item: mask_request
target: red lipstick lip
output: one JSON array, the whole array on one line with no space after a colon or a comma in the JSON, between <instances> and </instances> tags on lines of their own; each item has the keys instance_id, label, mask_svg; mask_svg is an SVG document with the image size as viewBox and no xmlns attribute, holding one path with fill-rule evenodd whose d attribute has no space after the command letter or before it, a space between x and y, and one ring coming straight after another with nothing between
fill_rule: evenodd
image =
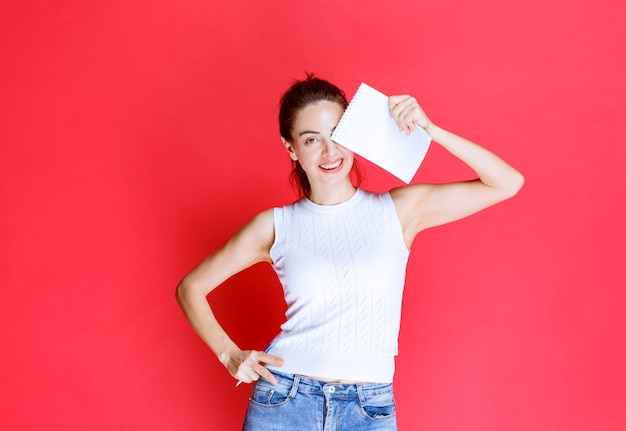
<instances>
[{"instance_id":1,"label":"red lipstick lip","mask_svg":"<svg viewBox=\"0 0 626 431\"><path fill-rule=\"evenodd\" d=\"M340 158L332 162L330 162L319 165L319 167L322 171L327 172L333 172L339 169L341 169L344 163L344 159ZM327 168L322 167L324 166L330 166L335 164L337 163L339 162L338 166L329 169Z\"/></svg>"}]
</instances>

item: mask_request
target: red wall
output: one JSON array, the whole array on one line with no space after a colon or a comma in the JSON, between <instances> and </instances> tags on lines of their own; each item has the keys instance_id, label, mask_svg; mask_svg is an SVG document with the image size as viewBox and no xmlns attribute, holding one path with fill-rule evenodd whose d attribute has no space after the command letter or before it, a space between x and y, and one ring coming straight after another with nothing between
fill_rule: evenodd
<instances>
[{"instance_id":1,"label":"red wall","mask_svg":"<svg viewBox=\"0 0 626 431\"><path fill-rule=\"evenodd\" d=\"M35 430L130 429L173 430L240 429L250 386L233 387L235 383L186 323L172 295L179 278L255 213L295 198L287 183L289 161L280 143L276 122L278 98L285 87L307 69L338 83L351 96L362 80L387 93L412 93L435 122L491 148L525 174L526 186L516 198L468 219L423 233L414 245L409 266L395 382L401 430L617 430L626 428L625 256L626 136L626 6L622 0L424 1L383 2L375 1L241 2L112 0L106 2L5 0L0 6L0 329L0 423L3 429ZM269 266L258 266L233 278L210 296L218 315L237 342L248 348L262 348L278 329L284 308L278 283ZM415 181L447 181L470 177L471 172L434 145ZM400 184L394 178L367 164L366 188L381 190Z\"/></svg>"}]
</instances>

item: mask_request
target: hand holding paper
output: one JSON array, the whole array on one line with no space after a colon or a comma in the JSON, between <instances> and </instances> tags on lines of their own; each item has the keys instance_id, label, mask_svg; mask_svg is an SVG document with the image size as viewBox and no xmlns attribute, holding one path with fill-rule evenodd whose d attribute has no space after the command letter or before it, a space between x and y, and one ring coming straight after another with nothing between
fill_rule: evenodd
<instances>
[{"instance_id":1,"label":"hand holding paper","mask_svg":"<svg viewBox=\"0 0 626 431\"><path fill-rule=\"evenodd\" d=\"M397 96L390 96L388 99L388 103L390 115L395 121L400 131L404 131L408 135L416 131L419 126L426 131L430 125L430 121L415 99L415 98L409 95L399 95Z\"/></svg>"},{"instance_id":2,"label":"hand holding paper","mask_svg":"<svg viewBox=\"0 0 626 431\"><path fill-rule=\"evenodd\" d=\"M396 108L397 117L404 130L413 132L408 135L401 131L389 111L389 97L362 82L331 137L335 141L391 173L406 183L410 182L423 160L429 147L431 140L430 136L419 126L419 121L429 121L425 116L416 123L411 118L416 113L406 107L413 105L404 98L411 96L398 96L398 101L392 110Z\"/></svg>"}]
</instances>

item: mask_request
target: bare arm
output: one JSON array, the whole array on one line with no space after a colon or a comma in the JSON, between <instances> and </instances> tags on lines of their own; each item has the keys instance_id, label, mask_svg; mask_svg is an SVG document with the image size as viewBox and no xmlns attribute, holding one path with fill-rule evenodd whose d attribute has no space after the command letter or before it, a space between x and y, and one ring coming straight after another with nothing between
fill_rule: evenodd
<instances>
[{"instance_id":1,"label":"bare arm","mask_svg":"<svg viewBox=\"0 0 626 431\"><path fill-rule=\"evenodd\" d=\"M511 197L515 195L523 185L524 179L520 173L493 153L478 145L439 127L431 122L413 98L409 96L393 96L389 98L390 114L396 121L400 129L410 134L419 125L431 136L433 140L465 163L477 173L478 179L468 181L443 184L418 184L395 188L391 193L404 231L405 241L409 247L418 232L427 228L450 222L467 216Z\"/></svg>"},{"instance_id":2,"label":"bare arm","mask_svg":"<svg viewBox=\"0 0 626 431\"><path fill-rule=\"evenodd\" d=\"M282 360L272 355L257 351L242 351L231 339L217 321L206 298L211 291L231 276L258 262L271 262L269 251L274 239L273 210L270 209L258 215L235 234L221 247L205 259L179 282L176 292L176 298L186 317L195 331L216 355L232 376L244 382L256 381L260 375L275 383L275 378L262 364L269 363L278 366L282 365Z\"/></svg>"}]
</instances>

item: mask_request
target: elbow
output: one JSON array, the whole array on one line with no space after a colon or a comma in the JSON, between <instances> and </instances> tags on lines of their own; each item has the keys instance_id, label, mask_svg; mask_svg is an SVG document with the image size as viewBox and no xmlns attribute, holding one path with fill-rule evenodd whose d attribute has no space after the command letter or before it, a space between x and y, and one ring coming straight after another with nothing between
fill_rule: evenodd
<instances>
[{"instance_id":1,"label":"elbow","mask_svg":"<svg viewBox=\"0 0 626 431\"><path fill-rule=\"evenodd\" d=\"M185 278L178 283L178 284L175 290L175 298L181 306L184 301L184 300L187 296L189 289L189 285L185 282Z\"/></svg>"},{"instance_id":2,"label":"elbow","mask_svg":"<svg viewBox=\"0 0 626 431\"><path fill-rule=\"evenodd\" d=\"M518 171L514 171L509 179L508 184L506 190L506 198L511 198L515 196L520 191L524 184L525 180L524 176Z\"/></svg>"},{"instance_id":3,"label":"elbow","mask_svg":"<svg viewBox=\"0 0 626 431\"><path fill-rule=\"evenodd\" d=\"M175 298L181 308L185 309L190 303L197 301L197 298L207 297L208 292L203 290L201 286L193 280L186 276L178 284L175 290Z\"/></svg>"}]
</instances>

